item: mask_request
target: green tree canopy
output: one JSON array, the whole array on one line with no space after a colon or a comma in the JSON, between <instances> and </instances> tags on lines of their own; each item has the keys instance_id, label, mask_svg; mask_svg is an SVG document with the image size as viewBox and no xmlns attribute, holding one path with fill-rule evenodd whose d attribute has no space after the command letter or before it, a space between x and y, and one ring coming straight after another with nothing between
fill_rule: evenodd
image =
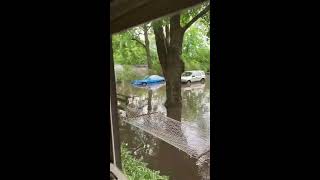
<instances>
[{"instance_id":1,"label":"green tree canopy","mask_svg":"<svg viewBox=\"0 0 320 180\"><path fill-rule=\"evenodd\" d=\"M209 70L210 62L210 13L206 13L205 15L200 18L189 27L185 33L183 43L182 58L185 64L185 70L191 70L200 69L205 71ZM142 25L140 26L134 27L126 31L113 35L112 39L113 43L113 47L114 59L117 64L130 65L143 64L147 64L147 59L146 52L143 45L144 39L143 34L143 30ZM154 69L157 74L161 74L161 69L158 58L153 29L151 28L148 32L150 43L150 52L152 65L152 69ZM205 8L208 6L208 3L204 3L199 6L185 11L181 13L180 25L185 26L194 17ZM162 26L169 25L169 17L164 17L166 18L152 22L152 25ZM151 23L146 26L150 27Z\"/></svg>"}]
</instances>

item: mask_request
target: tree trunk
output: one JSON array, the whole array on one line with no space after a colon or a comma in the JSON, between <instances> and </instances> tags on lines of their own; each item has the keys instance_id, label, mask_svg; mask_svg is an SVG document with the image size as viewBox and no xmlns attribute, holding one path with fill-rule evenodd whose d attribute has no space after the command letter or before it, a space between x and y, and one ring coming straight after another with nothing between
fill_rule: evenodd
<instances>
[{"instance_id":1,"label":"tree trunk","mask_svg":"<svg viewBox=\"0 0 320 180\"><path fill-rule=\"evenodd\" d=\"M181 93L181 82L182 66L181 64L183 63L180 58L175 52L172 52L168 54L168 65L166 71L166 89L167 97L165 107L166 105L167 111L167 116L177 120L180 121L181 119L182 100Z\"/></svg>"},{"instance_id":2,"label":"tree trunk","mask_svg":"<svg viewBox=\"0 0 320 180\"><path fill-rule=\"evenodd\" d=\"M170 20L170 30L166 27L166 37L164 34L164 30L162 26L153 25L155 36L156 42L158 55L159 59L166 82L166 95L167 97L165 105L167 109L167 116L179 121L181 121L182 98L181 95L181 75L184 70L184 64L181 58L183 38L185 30L180 26L180 15L174 15ZM170 41L167 40L170 39Z\"/></svg>"},{"instance_id":3,"label":"tree trunk","mask_svg":"<svg viewBox=\"0 0 320 180\"><path fill-rule=\"evenodd\" d=\"M149 76L150 74L151 76L150 71L152 68L151 58L150 51L150 45L148 35L148 29L146 24L144 24L143 27L144 32L145 44L147 59L148 68Z\"/></svg>"}]
</instances>

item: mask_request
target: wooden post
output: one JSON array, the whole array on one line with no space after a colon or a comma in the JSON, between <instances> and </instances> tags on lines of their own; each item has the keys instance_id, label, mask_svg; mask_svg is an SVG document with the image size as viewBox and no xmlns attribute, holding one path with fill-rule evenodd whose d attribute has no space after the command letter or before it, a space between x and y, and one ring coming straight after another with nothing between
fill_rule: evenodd
<instances>
[{"instance_id":1,"label":"wooden post","mask_svg":"<svg viewBox=\"0 0 320 180\"><path fill-rule=\"evenodd\" d=\"M112 36L110 35L110 62L110 116L111 140L111 147L110 152L112 152L112 163L114 163L120 170L121 168L120 148L120 142L119 125L119 121L117 109L117 102L116 87L115 78L114 63L113 59L112 42Z\"/></svg>"}]
</instances>

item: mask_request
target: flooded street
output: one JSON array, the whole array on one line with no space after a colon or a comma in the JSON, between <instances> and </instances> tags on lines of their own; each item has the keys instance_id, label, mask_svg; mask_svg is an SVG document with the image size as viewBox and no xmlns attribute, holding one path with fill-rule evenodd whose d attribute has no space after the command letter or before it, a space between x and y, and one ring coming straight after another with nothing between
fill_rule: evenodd
<instances>
[{"instance_id":1,"label":"flooded street","mask_svg":"<svg viewBox=\"0 0 320 180\"><path fill-rule=\"evenodd\" d=\"M201 180L210 179L209 166L211 165L206 162L199 161L199 159L191 158L188 154L161 140L125 122L121 122L120 133L121 142L125 143L130 151L133 152L135 157L148 164L148 168L159 171L161 175L169 176L170 180ZM210 78L208 75L205 84L197 83L193 83L189 88L185 85L182 86L182 107L181 122L188 125L188 127L197 127L195 128L188 128L184 129L183 134L187 142L189 147L194 149L195 151L199 149L201 141L200 142L197 134L205 134L209 139L210 133ZM129 105L137 108L140 114L144 114L152 112L159 112L166 113L166 109L164 105L166 98L166 89L165 84L154 86L150 89L135 87L128 83L124 82L117 84L117 93L120 94L135 97L130 101Z\"/></svg>"}]
</instances>

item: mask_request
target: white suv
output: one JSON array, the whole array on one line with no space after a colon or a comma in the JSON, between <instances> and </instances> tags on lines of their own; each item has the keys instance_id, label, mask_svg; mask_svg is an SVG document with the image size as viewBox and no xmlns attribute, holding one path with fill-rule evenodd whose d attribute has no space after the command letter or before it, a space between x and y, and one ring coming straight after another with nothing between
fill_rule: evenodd
<instances>
[{"instance_id":1,"label":"white suv","mask_svg":"<svg viewBox=\"0 0 320 180\"><path fill-rule=\"evenodd\" d=\"M192 81L193 82L201 81L199 82L204 83L205 81L206 76L204 71L186 71L182 74L181 78L181 82L184 83L188 83L186 84L191 85Z\"/></svg>"}]
</instances>

